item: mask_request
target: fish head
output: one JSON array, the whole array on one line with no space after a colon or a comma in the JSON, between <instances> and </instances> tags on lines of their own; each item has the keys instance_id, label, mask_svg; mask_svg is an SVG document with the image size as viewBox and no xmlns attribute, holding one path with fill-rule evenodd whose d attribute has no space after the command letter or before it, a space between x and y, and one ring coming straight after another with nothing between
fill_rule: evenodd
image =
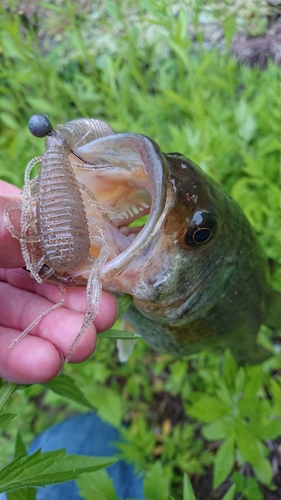
<instances>
[{"instance_id":1,"label":"fish head","mask_svg":"<svg viewBox=\"0 0 281 500\"><path fill-rule=\"evenodd\" d=\"M185 324L187 315L189 321L193 321L210 310L223 294L236 267L238 247L234 240L236 235L232 233L237 222L231 224L233 217L234 203L215 181L190 160L178 154L166 154L165 158L169 168L169 186L167 190L167 203L162 223L157 234L146 250L130 264L121 278L125 279L126 274L139 275L132 292L137 308L147 316L162 322L177 325Z\"/></svg>"},{"instance_id":2,"label":"fish head","mask_svg":"<svg viewBox=\"0 0 281 500\"><path fill-rule=\"evenodd\" d=\"M95 220L102 229L110 248L110 257L100 272L103 288L109 291L131 294L138 309L145 315L163 322L181 324L187 315L191 320L209 309L223 293L235 268L237 257L237 245L235 239L239 230L240 219L233 221L233 211L239 209L230 197L222 191L219 185L190 160L177 153L164 154L153 140L140 134L117 134L99 139L77 149L79 154L94 166L85 168L76 166L75 173L80 183L87 186L94 194L96 200L113 210L105 219L93 202L86 207L89 220ZM130 224L140 217L145 211L149 211L148 220L135 229Z\"/></svg>"}]
</instances>

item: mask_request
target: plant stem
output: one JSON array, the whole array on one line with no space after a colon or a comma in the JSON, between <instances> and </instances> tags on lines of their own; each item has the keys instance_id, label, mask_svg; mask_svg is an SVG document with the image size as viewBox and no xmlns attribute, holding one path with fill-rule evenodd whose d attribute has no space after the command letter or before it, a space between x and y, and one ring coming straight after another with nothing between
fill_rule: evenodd
<instances>
[{"instance_id":1,"label":"plant stem","mask_svg":"<svg viewBox=\"0 0 281 500\"><path fill-rule=\"evenodd\" d=\"M98 338L102 338L121 339L137 339L141 338L141 336L133 332L131 332L120 330L110 329L106 331L98 334Z\"/></svg>"},{"instance_id":2,"label":"plant stem","mask_svg":"<svg viewBox=\"0 0 281 500\"><path fill-rule=\"evenodd\" d=\"M15 383L9 382L4 382L4 383L2 386L0 394L0 411L2 411L6 403L10 397L20 386L20 385Z\"/></svg>"}]
</instances>

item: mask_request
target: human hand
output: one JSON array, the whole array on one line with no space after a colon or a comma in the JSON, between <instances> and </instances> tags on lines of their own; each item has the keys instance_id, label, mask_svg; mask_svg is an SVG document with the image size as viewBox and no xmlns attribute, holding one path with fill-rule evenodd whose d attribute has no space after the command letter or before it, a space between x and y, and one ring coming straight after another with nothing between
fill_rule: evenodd
<instances>
[{"instance_id":1,"label":"human hand","mask_svg":"<svg viewBox=\"0 0 281 500\"><path fill-rule=\"evenodd\" d=\"M30 277L29 273L21 268L25 266L20 247L19 241L11 236L4 224L3 213L6 206L15 204L20 198L20 190L0 180L0 352L0 376L12 382L29 384L45 382L52 379L61 371L65 358L72 343L80 330L85 315L85 300L86 292L84 287L71 287L66 289L66 298L62 307L45 316L34 328L31 332L9 351L8 346L43 312L61 299L61 292L54 284L40 284ZM71 357L71 362L76 363L81 362L88 358L95 349L96 341L96 334L113 326L117 313L116 299L107 292L103 292L99 310L94 322L87 330L80 341Z\"/></svg>"}]
</instances>

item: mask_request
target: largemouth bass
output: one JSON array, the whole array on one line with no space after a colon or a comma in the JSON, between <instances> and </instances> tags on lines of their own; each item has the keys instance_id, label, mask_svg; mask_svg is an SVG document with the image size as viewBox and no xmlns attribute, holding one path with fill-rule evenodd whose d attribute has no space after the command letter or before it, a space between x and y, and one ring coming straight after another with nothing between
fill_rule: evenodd
<instances>
[{"instance_id":1,"label":"largemouth bass","mask_svg":"<svg viewBox=\"0 0 281 500\"><path fill-rule=\"evenodd\" d=\"M102 288L116 294L131 294L133 302L125 316L127 323L150 345L158 351L177 356L188 356L204 350L210 350L220 353L229 347L239 363L256 363L270 355L256 344L257 334L262 323L274 329L281 328L281 294L271 289L267 260L248 221L237 203L210 177L190 160L179 153L162 153L157 143L145 135L132 133L116 134L106 122L92 119L74 120L54 130L46 115L35 115L29 122L30 131L37 137L47 136L45 154L29 162L25 175L22 203L6 208L6 224L12 235L19 239L27 268L38 282L48 279L65 284L87 284L87 302L85 318L80 331L68 354L68 360L77 343L97 313ZM9 217L10 210L21 210L21 226L20 233L14 228ZM14 345L34 327L43 316L63 303L63 296L61 301L37 318L10 347ZM37 178L31 179L30 172L39 160L41 164Z\"/></svg>"},{"instance_id":2,"label":"largemouth bass","mask_svg":"<svg viewBox=\"0 0 281 500\"><path fill-rule=\"evenodd\" d=\"M159 147L151 138L138 134L117 134L101 138L76 149L76 153L90 163L112 166L108 169L102 170L75 168L77 179L91 189L98 200L120 210L121 215L101 224L110 249L110 256L100 273L104 289L113 292L126 293L133 296L133 302L126 314L126 320L147 343L158 351L178 356L187 356L205 350L222 352L229 347L239 363L255 363L267 358L268 354L256 344L256 336L262 323L274 328L281 327L281 295L271 289L267 260L247 219L239 206L216 182L189 159L178 153L162 153ZM129 225L149 210L149 218L145 225L133 228ZM95 208L88 206L88 217L95 217Z\"/></svg>"}]
</instances>

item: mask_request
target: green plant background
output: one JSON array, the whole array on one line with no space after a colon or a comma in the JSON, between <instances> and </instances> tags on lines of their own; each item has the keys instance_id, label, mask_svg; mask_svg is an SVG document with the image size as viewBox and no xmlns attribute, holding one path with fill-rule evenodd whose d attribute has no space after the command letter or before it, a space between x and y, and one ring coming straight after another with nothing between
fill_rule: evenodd
<instances>
[{"instance_id":1,"label":"green plant background","mask_svg":"<svg viewBox=\"0 0 281 500\"><path fill-rule=\"evenodd\" d=\"M281 290L281 205L280 201L281 115L281 91L280 69L270 63L265 71L238 64L229 52L230 42L245 11L231 8L228 2L220 2L221 9L216 9L213 2L156 0L85 2L22 3L10 0L0 6L0 178L22 187L25 166L31 158L43 152L44 142L31 136L26 126L31 114L47 113L54 125L80 117L98 117L106 120L118 131L140 132L155 138L164 152L179 151L188 156L216 179L244 209L270 261L274 288ZM121 455L162 485L161 498L182 498L183 473L187 473L193 482L208 480L208 471L213 470L213 489L228 479L228 486L234 483L240 499L260 500L263 486L272 487L272 472L268 443L281 438L281 355L277 354L263 365L238 369L230 353L226 353L223 360L203 353L190 360L178 360L153 352L140 340L127 364L119 364L113 340L101 339L91 360L78 366L67 366L65 373L72 376L85 397L105 420L118 427L122 421L129 424L124 434L129 442L120 449ZM77 411L89 411L76 396L62 397L66 386L61 389L33 386L13 394L9 401L8 411L18 416L6 424L0 436L0 462L3 467L12 456L17 430L27 444L43 429ZM220 24L225 42L223 51L206 45L199 17L207 8ZM269 17L277 14L273 11L259 11L265 28ZM92 473L102 485L107 480L100 471ZM147 485L146 497L156 499L155 493ZM185 499L193 497L185 479ZM227 499L234 498L234 488Z\"/></svg>"}]
</instances>

